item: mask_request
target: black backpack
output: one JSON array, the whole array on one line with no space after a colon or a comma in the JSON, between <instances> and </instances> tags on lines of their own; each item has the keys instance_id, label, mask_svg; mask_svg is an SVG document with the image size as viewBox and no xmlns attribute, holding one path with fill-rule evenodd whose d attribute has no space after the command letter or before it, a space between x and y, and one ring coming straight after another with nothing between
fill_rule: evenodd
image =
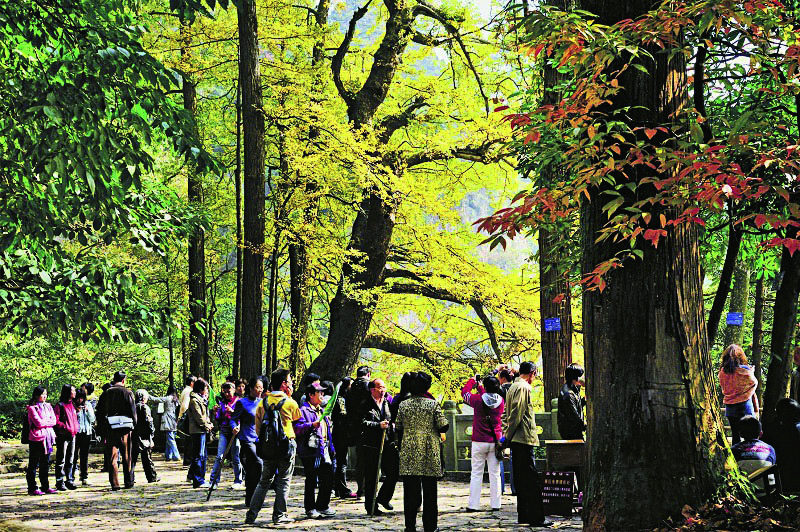
<instances>
[{"instance_id":1,"label":"black backpack","mask_svg":"<svg viewBox=\"0 0 800 532\"><path fill-rule=\"evenodd\" d=\"M259 445L261 452L261 457L266 460L278 460L284 458L287 454L289 450L289 440L284 431L283 425L280 415L280 411L287 399L285 398L276 404L272 405L268 404L268 399L264 398L262 402L265 412L261 427L261 431L259 437Z\"/></svg>"},{"instance_id":2,"label":"black backpack","mask_svg":"<svg viewBox=\"0 0 800 532\"><path fill-rule=\"evenodd\" d=\"M30 434L30 428L28 412L26 408L22 417L22 423L21 444L29 444L30 442L29 438Z\"/></svg>"}]
</instances>

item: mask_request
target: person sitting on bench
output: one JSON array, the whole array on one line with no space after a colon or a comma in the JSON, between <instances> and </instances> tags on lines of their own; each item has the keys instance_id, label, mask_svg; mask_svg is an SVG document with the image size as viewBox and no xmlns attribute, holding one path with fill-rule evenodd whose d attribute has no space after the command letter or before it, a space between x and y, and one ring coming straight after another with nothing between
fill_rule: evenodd
<instances>
[{"instance_id":1,"label":"person sitting on bench","mask_svg":"<svg viewBox=\"0 0 800 532\"><path fill-rule=\"evenodd\" d=\"M733 454L742 469L748 473L751 473L756 470L776 463L776 454L774 448L770 445L760 440L761 434L761 424L759 420L752 416L744 416L741 420L740 425L740 429L743 440L732 446Z\"/></svg>"}]
</instances>

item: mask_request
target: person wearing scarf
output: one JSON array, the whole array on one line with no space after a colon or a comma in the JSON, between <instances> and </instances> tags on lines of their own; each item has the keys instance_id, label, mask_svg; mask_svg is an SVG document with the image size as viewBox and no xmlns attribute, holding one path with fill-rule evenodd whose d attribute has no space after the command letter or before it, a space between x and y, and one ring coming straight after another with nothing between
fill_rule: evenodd
<instances>
[{"instance_id":1,"label":"person wearing scarf","mask_svg":"<svg viewBox=\"0 0 800 532\"><path fill-rule=\"evenodd\" d=\"M304 506L308 518L325 518L334 516L336 512L329 507L333 485L333 461L335 453L332 441L331 419L324 415L322 406L324 389L318 382L312 382L305 390L306 400L300 410L300 418L293 424L298 443L298 455L302 461L305 473Z\"/></svg>"}]
</instances>

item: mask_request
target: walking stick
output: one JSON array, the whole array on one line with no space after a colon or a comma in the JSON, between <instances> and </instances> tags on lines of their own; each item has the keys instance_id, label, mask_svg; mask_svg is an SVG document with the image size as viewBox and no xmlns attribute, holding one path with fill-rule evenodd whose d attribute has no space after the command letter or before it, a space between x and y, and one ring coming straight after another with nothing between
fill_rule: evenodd
<instances>
[{"instance_id":1,"label":"walking stick","mask_svg":"<svg viewBox=\"0 0 800 532\"><path fill-rule=\"evenodd\" d=\"M375 488L370 516L374 518L376 509L378 490L378 484L380 477L381 461L384 444L386 436L387 428L382 428L382 432L381 443L379 449L379 454L378 456L376 473Z\"/></svg>"},{"instance_id":2,"label":"walking stick","mask_svg":"<svg viewBox=\"0 0 800 532\"><path fill-rule=\"evenodd\" d=\"M224 461L236 439L235 433L230 439L221 458L221 462L219 476L221 476L222 470L222 466L224 463ZM212 493L217 484L217 481L212 479L212 481L207 494L207 502L209 501Z\"/></svg>"}]
</instances>

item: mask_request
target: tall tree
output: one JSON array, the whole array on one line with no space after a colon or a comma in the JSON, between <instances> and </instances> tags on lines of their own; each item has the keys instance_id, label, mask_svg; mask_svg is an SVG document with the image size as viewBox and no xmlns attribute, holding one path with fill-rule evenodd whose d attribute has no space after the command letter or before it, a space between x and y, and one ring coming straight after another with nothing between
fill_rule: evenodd
<instances>
[{"instance_id":1,"label":"tall tree","mask_svg":"<svg viewBox=\"0 0 800 532\"><path fill-rule=\"evenodd\" d=\"M733 287L731 291L729 307L729 312L740 312L746 317L748 306L748 302L750 291L750 272L749 265L742 261L737 261L733 274ZM732 344L742 345L744 341L744 325L739 326L735 325L728 325L725 330L724 343L725 346Z\"/></svg>"},{"instance_id":2,"label":"tall tree","mask_svg":"<svg viewBox=\"0 0 800 532\"><path fill-rule=\"evenodd\" d=\"M243 129L244 173L243 244L242 288L242 330L247 332L242 336L241 349L241 373L248 377L262 374L263 315L262 308L263 303L265 222L264 218L265 200L265 161L264 147L265 123L262 108L262 93L259 54L257 13L255 0L242 0L237 7L240 49L239 68Z\"/></svg>"}]
</instances>

